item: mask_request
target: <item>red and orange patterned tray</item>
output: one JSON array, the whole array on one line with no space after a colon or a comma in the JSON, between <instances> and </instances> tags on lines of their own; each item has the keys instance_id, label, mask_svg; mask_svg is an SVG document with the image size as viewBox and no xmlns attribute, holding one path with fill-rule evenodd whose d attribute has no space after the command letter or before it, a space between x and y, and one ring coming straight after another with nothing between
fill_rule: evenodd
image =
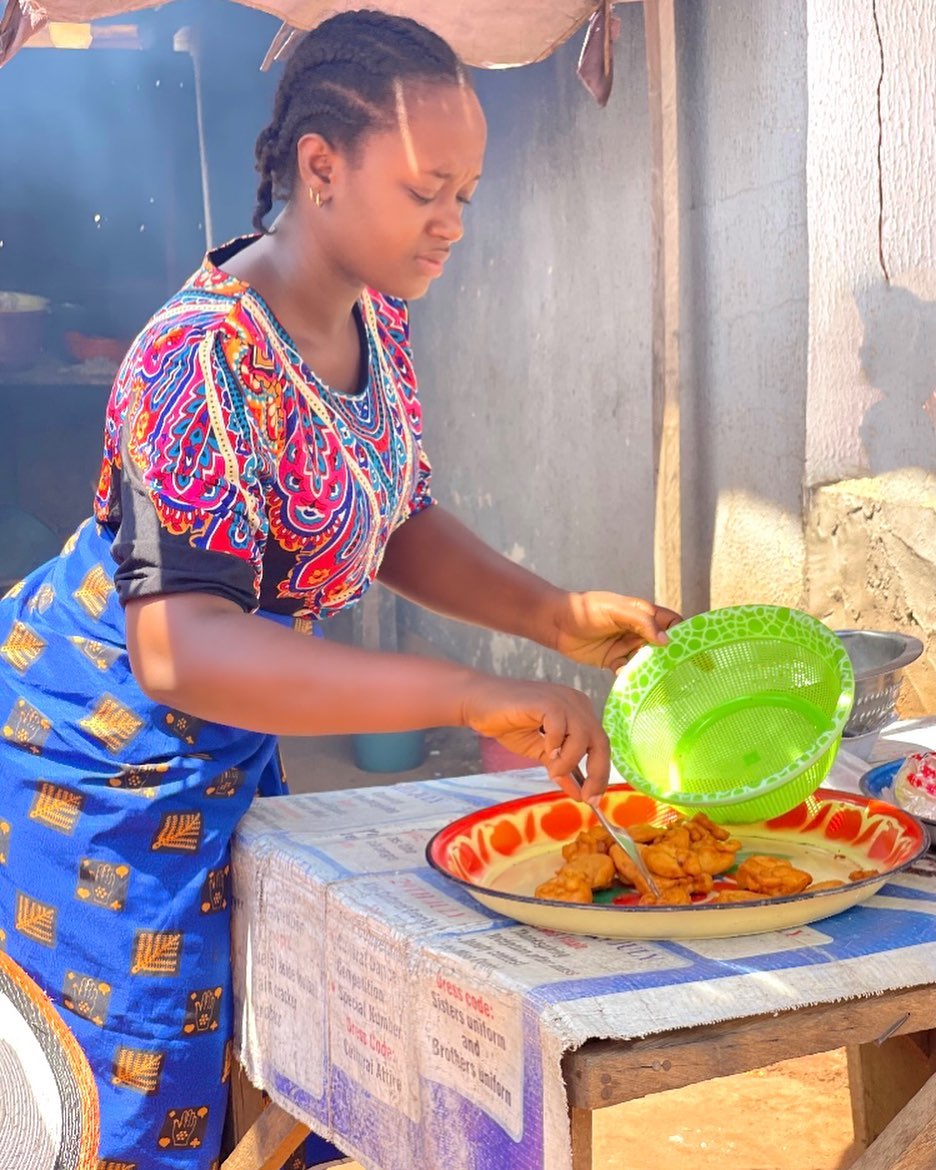
<instances>
[{"instance_id":1,"label":"red and orange patterned tray","mask_svg":"<svg viewBox=\"0 0 936 1170\"><path fill-rule=\"evenodd\" d=\"M441 829L426 847L429 863L490 909L515 920L556 931L625 938L668 939L732 936L791 928L834 915L873 896L891 875L911 864L927 850L928 838L918 820L894 806L860 796L824 790L779 818L727 828L743 843L737 862L754 853L783 857L812 874L814 883L841 879L842 887L744 903L714 904L704 899L687 906L637 906L634 893L620 887L595 896L602 899L588 906L535 898L532 891L562 864L561 847L596 822L591 807L550 791L479 810ZM614 823L623 826L648 823L665 824L677 815L674 810L622 784L609 789L602 808ZM877 875L851 882L848 875L857 870L877 870ZM734 886L730 871L718 884L723 888Z\"/></svg>"}]
</instances>

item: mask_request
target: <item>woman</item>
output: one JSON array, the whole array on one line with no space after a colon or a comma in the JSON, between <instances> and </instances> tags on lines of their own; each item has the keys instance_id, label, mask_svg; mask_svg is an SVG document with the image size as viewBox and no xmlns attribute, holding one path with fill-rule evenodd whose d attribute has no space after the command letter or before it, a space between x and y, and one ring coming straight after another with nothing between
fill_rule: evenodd
<instances>
[{"instance_id":1,"label":"woman","mask_svg":"<svg viewBox=\"0 0 936 1170\"><path fill-rule=\"evenodd\" d=\"M440 38L408 20L363 11L334 17L305 38L285 68L271 122L258 139L258 236L218 249L143 330L120 369L107 414L104 461L94 514L53 562L34 572L0 604L0 687L3 853L0 906L7 950L59 1003L91 1061L101 1096L103 1166L208 1170L218 1155L230 1059L229 842L254 792L281 792L274 736L467 726L545 764L551 777L575 795L568 769L587 757L586 797L595 798L607 784L609 746L586 697L565 687L495 678L454 663L375 653L303 637L313 623L358 600L374 577L405 597L451 617L534 639L583 663L615 669L644 641L661 642L674 614L633 598L558 590L494 553L430 499L404 301L424 294L462 234L462 215L481 174L486 129L480 106L456 58ZM275 197L286 202L271 231L263 223Z\"/></svg>"}]
</instances>

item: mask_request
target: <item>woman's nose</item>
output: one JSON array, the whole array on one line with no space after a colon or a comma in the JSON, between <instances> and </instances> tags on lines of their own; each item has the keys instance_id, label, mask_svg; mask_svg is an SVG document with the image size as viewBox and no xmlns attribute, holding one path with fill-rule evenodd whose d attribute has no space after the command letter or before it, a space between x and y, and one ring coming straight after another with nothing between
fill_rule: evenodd
<instances>
[{"instance_id":1,"label":"woman's nose","mask_svg":"<svg viewBox=\"0 0 936 1170\"><path fill-rule=\"evenodd\" d=\"M430 227L430 234L453 244L461 239L464 233L462 218L462 204L454 203L444 209L440 209L438 214L434 219Z\"/></svg>"}]
</instances>

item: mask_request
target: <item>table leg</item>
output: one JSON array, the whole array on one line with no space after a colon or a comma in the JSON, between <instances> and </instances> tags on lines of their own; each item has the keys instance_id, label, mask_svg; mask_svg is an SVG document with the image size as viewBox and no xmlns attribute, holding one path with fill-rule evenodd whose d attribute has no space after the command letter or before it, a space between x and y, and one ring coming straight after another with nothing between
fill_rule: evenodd
<instances>
[{"instance_id":1,"label":"table leg","mask_svg":"<svg viewBox=\"0 0 936 1170\"><path fill-rule=\"evenodd\" d=\"M277 1106L271 1104L263 1092L254 1086L247 1076L239 1060L235 1057L232 1062L230 1101L222 1157L222 1170L279 1170L301 1144L310 1131L306 1127Z\"/></svg>"},{"instance_id":2,"label":"table leg","mask_svg":"<svg viewBox=\"0 0 936 1170\"><path fill-rule=\"evenodd\" d=\"M306 1126L297 1121L275 1104L271 1104L265 1094L254 1086L247 1076L239 1060L235 1057L232 1063L231 1092L220 1170L279 1170L289 1156L298 1149L310 1132ZM345 1170L364 1170L358 1163L346 1158L322 1164L322 1168L340 1166Z\"/></svg>"},{"instance_id":3,"label":"table leg","mask_svg":"<svg viewBox=\"0 0 936 1170\"><path fill-rule=\"evenodd\" d=\"M226 1131L225 1155L231 1152L251 1128L268 1104L268 1097L249 1080L239 1059L234 1057L232 1061L231 1082Z\"/></svg>"},{"instance_id":4,"label":"table leg","mask_svg":"<svg viewBox=\"0 0 936 1170\"><path fill-rule=\"evenodd\" d=\"M221 1170L279 1170L310 1133L309 1128L275 1104L269 1104L238 1143L228 1158L222 1163Z\"/></svg>"},{"instance_id":5,"label":"table leg","mask_svg":"<svg viewBox=\"0 0 936 1170\"><path fill-rule=\"evenodd\" d=\"M855 1137L864 1148L868 1147L936 1072L936 1032L928 1031L892 1037L879 1044L875 1042L859 1046L848 1046L848 1072Z\"/></svg>"},{"instance_id":6,"label":"table leg","mask_svg":"<svg viewBox=\"0 0 936 1170\"><path fill-rule=\"evenodd\" d=\"M572 1170L593 1170L593 1158L594 1114L592 1110L570 1107L569 1111L571 1138L572 1164Z\"/></svg>"},{"instance_id":7,"label":"table leg","mask_svg":"<svg viewBox=\"0 0 936 1170\"><path fill-rule=\"evenodd\" d=\"M936 1076L932 1076L852 1166L851 1170L934 1170L936 1166Z\"/></svg>"}]
</instances>

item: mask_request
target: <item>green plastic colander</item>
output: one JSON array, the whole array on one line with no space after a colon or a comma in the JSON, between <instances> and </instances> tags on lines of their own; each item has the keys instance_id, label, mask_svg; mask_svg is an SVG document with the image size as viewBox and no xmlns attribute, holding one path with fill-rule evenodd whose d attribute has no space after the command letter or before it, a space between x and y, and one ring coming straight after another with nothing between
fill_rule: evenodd
<instances>
[{"instance_id":1,"label":"green plastic colander","mask_svg":"<svg viewBox=\"0 0 936 1170\"><path fill-rule=\"evenodd\" d=\"M668 646L642 648L618 676L605 707L604 725L610 739L613 762L621 777L635 788L688 812L701 810L718 822L751 822L781 815L808 797L821 785L833 762L854 698L854 669L838 635L810 615L789 608L751 605L724 608L693 616L670 629Z\"/></svg>"}]
</instances>

